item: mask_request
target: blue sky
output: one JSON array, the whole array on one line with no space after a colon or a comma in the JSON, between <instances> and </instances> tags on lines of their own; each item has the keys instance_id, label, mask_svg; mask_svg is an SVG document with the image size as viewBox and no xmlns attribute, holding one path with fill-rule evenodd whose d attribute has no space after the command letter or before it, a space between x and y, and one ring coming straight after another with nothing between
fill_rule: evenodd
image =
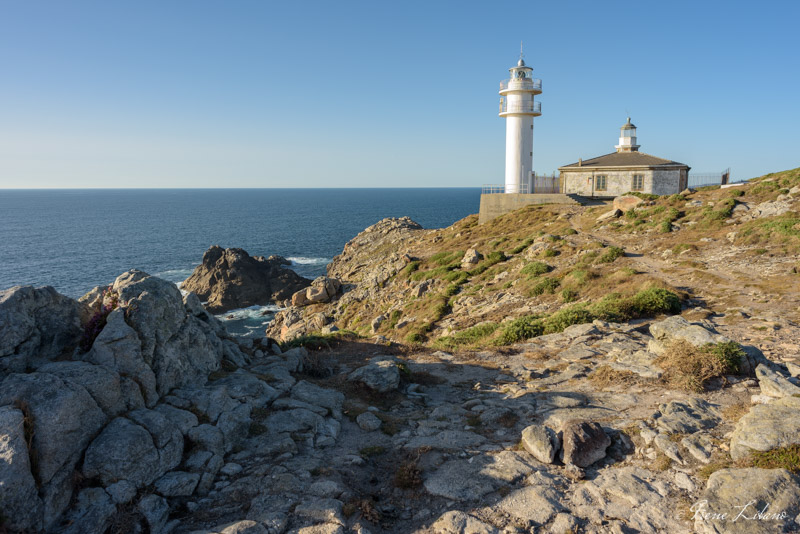
<instances>
[{"instance_id":1,"label":"blue sky","mask_svg":"<svg viewBox=\"0 0 800 534\"><path fill-rule=\"evenodd\" d=\"M642 151L686 163L698 172L732 168L734 179L800 166L800 41L797 37L800 2L470 2L341 2L193 1L89 2L80 0L23 2L0 0L0 187L298 187L475 186L503 181L505 129L497 113L498 83L517 60L520 40L524 40L526 61L543 81L542 116L535 120L534 169L547 173L573 161L612 152L627 111L637 126Z\"/></svg>"}]
</instances>

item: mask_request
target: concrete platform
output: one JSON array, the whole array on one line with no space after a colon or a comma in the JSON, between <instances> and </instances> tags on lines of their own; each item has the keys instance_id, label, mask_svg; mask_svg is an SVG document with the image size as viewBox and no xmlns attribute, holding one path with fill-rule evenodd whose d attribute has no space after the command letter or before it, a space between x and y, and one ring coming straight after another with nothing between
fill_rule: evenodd
<instances>
[{"instance_id":1,"label":"concrete platform","mask_svg":"<svg viewBox=\"0 0 800 534\"><path fill-rule=\"evenodd\" d=\"M483 224L495 218L528 205L559 204L566 204L579 205L580 203L576 199L569 195L563 194L512 194L499 193L495 194L481 194L479 217L479 224Z\"/></svg>"}]
</instances>

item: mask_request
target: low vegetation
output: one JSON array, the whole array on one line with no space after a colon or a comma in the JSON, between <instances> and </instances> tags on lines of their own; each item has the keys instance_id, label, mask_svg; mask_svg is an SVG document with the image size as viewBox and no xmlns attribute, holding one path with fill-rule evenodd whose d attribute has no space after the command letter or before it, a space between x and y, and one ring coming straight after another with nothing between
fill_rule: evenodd
<instances>
[{"instance_id":1,"label":"low vegetation","mask_svg":"<svg viewBox=\"0 0 800 534\"><path fill-rule=\"evenodd\" d=\"M679 341L670 345L664 355L658 358L655 363L664 370L664 380L674 387L692 392L700 392L705 391L711 380L733 374L738 374L740 370L741 360L745 355L738 343L732 341L696 347L685 341Z\"/></svg>"}]
</instances>

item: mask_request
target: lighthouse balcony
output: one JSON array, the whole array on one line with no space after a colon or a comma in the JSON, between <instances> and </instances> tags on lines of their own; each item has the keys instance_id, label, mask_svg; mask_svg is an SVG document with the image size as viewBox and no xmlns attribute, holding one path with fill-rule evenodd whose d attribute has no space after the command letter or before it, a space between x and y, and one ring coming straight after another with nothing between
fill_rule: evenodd
<instances>
[{"instance_id":1,"label":"lighthouse balcony","mask_svg":"<svg viewBox=\"0 0 800 534\"><path fill-rule=\"evenodd\" d=\"M531 92L534 94L542 94L542 79L522 78L513 78L500 82L500 93L503 94L514 91L520 91Z\"/></svg>"},{"instance_id":2,"label":"lighthouse balcony","mask_svg":"<svg viewBox=\"0 0 800 534\"><path fill-rule=\"evenodd\" d=\"M541 116L541 102L537 101L523 102L512 102L510 103L506 100L504 98L500 105L500 109L499 114L501 117L513 114L522 114L536 116Z\"/></svg>"}]
</instances>

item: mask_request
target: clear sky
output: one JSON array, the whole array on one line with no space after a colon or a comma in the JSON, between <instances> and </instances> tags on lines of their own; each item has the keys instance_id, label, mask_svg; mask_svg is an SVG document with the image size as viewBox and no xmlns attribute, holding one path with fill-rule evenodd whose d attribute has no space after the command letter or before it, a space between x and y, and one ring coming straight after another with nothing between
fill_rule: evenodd
<instances>
[{"instance_id":1,"label":"clear sky","mask_svg":"<svg viewBox=\"0 0 800 534\"><path fill-rule=\"evenodd\" d=\"M611 152L627 113L632 117L644 152L686 163L698 172L732 168L734 180L800 166L800 1L710 2L431 1L303 2L171 0L122 1L0 1L0 187L301 187L476 186L503 181L505 121L497 116L498 85L518 59L520 39L525 42L525 59L543 81L542 116L535 120L534 169L549 173L562 165Z\"/></svg>"}]
</instances>

